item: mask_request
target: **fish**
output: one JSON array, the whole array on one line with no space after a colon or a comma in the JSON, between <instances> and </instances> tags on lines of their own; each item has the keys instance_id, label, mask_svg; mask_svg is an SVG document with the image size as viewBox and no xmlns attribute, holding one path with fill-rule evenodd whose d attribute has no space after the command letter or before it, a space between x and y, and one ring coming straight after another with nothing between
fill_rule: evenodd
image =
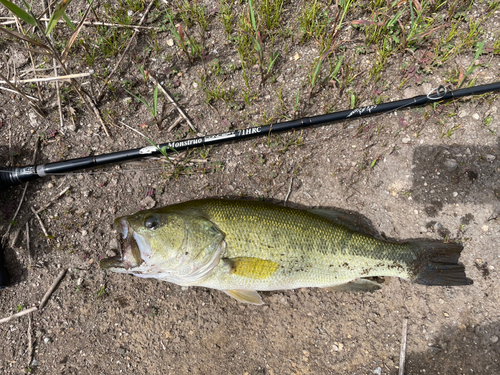
<instances>
[{"instance_id":1,"label":"fish","mask_svg":"<svg viewBox=\"0 0 500 375\"><path fill-rule=\"evenodd\" d=\"M264 303L258 291L268 291L315 287L339 291L372 292L381 288L375 277L398 277L422 285L455 286L471 285L473 281L466 277L465 267L458 262L463 248L462 244L423 240L409 240L402 242L391 242L378 238L351 216L337 210L321 209L302 210L260 201L220 199L201 199L143 211L115 219L115 227L120 238L119 255L100 260L100 267L109 271L162 280L182 286L195 286L221 290L241 302L259 305Z\"/></svg>"}]
</instances>

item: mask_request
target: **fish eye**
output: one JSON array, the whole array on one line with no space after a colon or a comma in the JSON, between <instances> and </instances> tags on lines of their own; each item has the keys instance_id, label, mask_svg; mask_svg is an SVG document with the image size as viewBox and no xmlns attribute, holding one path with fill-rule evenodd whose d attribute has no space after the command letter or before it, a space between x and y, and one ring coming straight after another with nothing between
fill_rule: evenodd
<instances>
[{"instance_id":1,"label":"fish eye","mask_svg":"<svg viewBox=\"0 0 500 375\"><path fill-rule=\"evenodd\" d=\"M145 219L144 224L145 227L149 229L156 229L159 225L159 221L157 217L155 216L149 216L149 217Z\"/></svg>"}]
</instances>

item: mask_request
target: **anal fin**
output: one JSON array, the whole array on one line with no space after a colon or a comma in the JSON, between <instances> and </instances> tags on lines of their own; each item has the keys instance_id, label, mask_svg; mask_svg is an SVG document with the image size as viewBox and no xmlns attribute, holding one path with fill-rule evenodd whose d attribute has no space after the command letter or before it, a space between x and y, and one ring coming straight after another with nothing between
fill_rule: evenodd
<instances>
[{"instance_id":1,"label":"anal fin","mask_svg":"<svg viewBox=\"0 0 500 375\"><path fill-rule=\"evenodd\" d=\"M237 300L241 302L246 303L258 305L262 305L264 303L263 302L259 294L254 290L244 290L234 289L232 290L224 290L225 293Z\"/></svg>"},{"instance_id":2,"label":"anal fin","mask_svg":"<svg viewBox=\"0 0 500 375\"><path fill-rule=\"evenodd\" d=\"M362 292L373 292L377 290L381 289L381 285L378 283L370 280L364 279L357 279L347 283L333 286L325 288L325 289L334 291L353 292L357 293Z\"/></svg>"}]
</instances>

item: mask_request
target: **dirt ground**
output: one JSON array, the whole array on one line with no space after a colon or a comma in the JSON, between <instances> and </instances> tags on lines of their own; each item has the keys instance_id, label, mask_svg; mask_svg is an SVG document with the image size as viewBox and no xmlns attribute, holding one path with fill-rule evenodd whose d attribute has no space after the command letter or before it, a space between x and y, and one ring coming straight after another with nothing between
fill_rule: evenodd
<instances>
[{"instance_id":1,"label":"dirt ground","mask_svg":"<svg viewBox=\"0 0 500 375\"><path fill-rule=\"evenodd\" d=\"M133 162L29 182L22 204L23 185L0 192L0 234L5 233L19 204L21 209L7 236L6 261L14 285L0 290L0 318L37 305L63 268L68 271L42 311L0 325L0 372L7 374L119 374L398 374L403 322L408 320L405 374L500 374L500 251L500 122L498 93L431 106L401 110L386 114L224 145L177 156L174 165L158 160ZM194 137L185 121L168 131L179 115L171 106L161 129L153 122L147 108L120 87L120 82L131 81L135 91L152 100L152 84L145 84L137 64L142 63L162 81L192 121L198 134L211 134L350 108L353 92L358 106L371 105L377 96L387 102L424 94L441 84L456 88L448 79L458 69L466 70L474 62L476 47L466 48L441 64L424 60L438 41L432 37L412 50L402 50L390 56L377 83L368 73L379 52L367 42L364 30L352 26L355 19L370 19L370 11L361 7L347 17L339 34L337 56L344 52L357 76L344 88L333 80L321 80L309 96L312 63L319 54L315 38L303 41L279 35L269 48L281 53L267 82L261 86L257 67L251 71L253 97L248 105L240 94L246 89L237 50L227 39L217 16L217 1L198 2L211 14L206 37L207 57L189 64L166 30L155 35L159 48L152 50L149 31L140 31L112 81L117 85L96 105L106 121L111 137L107 137L98 119L83 106L74 91L64 91L63 109L64 125L60 126L54 84L42 86L48 118L39 118L22 97L0 90L0 166L29 165L37 146L36 164L40 164L150 145L143 138L120 124L124 122L158 142ZM217 290L185 288L163 282L106 272L99 268L99 259L114 255L118 246L113 218L143 209L206 197L238 197L283 202L289 193L288 204L298 208L331 207L355 211L370 221L382 237L400 239L421 238L460 241L465 245L461 260L474 284L466 287L428 287L386 277L382 290L366 294L336 293L319 289L262 292L265 306L244 305ZM487 84L500 79L500 56L491 50L498 37L500 13L497 9L483 24L485 45L479 64L464 83ZM94 70L94 75L83 79L83 88L96 91L121 55L88 66L83 58L87 44L81 42L68 63L74 73ZM235 89L232 100L207 100L199 74L216 58L227 73L208 77L209 85ZM27 52L0 40L0 70L31 68ZM303 1L285 1L281 25L298 31L297 20ZM467 12L471 18L485 14L488 2L476 1ZM52 202L39 216L49 236L45 236L32 211ZM74 0L67 13L75 17L87 4ZM247 3L235 2L233 12L242 15ZM93 38L95 27L82 30L82 38ZM446 14L450 4L444 4L435 14ZM36 96L36 87L22 86L30 94ZM67 186L69 190L61 198L53 199ZM104 14L103 4L97 4L96 13ZM334 4L323 4L334 15ZM466 19L458 26L465 30L468 24ZM145 24L157 28L158 20ZM299 108L294 107L299 89ZM138 11L133 24L141 19Z\"/></svg>"}]
</instances>

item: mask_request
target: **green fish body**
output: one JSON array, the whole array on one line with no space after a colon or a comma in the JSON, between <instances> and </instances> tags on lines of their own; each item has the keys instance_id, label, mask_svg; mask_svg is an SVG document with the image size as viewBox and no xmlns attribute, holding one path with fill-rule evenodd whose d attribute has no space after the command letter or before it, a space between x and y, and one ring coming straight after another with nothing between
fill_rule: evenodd
<instances>
[{"instance_id":1,"label":"green fish body","mask_svg":"<svg viewBox=\"0 0 500 375\"><path fill-rule=\"evenodd\" d=\"M378 276L393 276L428 285L471 285L471 280L466 278L464 268L458 261L462 248L461 244L426 241L412 241L396 243L379 240L357 231L355 224L341 219L336 211L324 210L300 210L258 201L205 199L140 212L116 219L115 224L122 237L121 255L101 261L101 267L115 272L130 273L140 277L151 277L186 286L199 286L222 290L242 302L261 304L262 300L256 291L265 291L311 287L320 287L340 290L369 291L379 289L380 285L364 278Z\"/></svg>"}]
</instances>

